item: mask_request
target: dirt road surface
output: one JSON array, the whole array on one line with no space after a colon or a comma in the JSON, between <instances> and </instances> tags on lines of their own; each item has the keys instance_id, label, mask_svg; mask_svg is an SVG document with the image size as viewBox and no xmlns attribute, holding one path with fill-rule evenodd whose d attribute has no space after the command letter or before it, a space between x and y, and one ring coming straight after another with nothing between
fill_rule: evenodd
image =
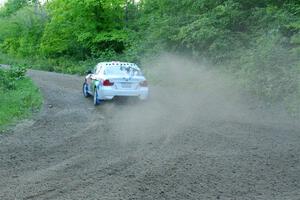
<instances>
[{"instance_id":1,"label":"dirt road surface","mask_svg":"<svg viewBox=\"0 0 300 200\"><path fill-rule=\"evenodd\" d=\"M40 87L45 99L42 111L32 119L23 121L10 130L0 135L0 200L67 199L103 200L132 199L142 200L163 199L177 200L194 199L233 199L300 200L300 130L297 122L275 117L250 106L241 104L230 95L225 96L218 92L203 92L202 96L196 96L185 91L155 87L151 87L151 97L146 103L133 99L118 99L104 103L97 107L93 106L92 99L84 98L81 93L82 77L30 70L29 74Z\"/></svg>"}]
</instances>

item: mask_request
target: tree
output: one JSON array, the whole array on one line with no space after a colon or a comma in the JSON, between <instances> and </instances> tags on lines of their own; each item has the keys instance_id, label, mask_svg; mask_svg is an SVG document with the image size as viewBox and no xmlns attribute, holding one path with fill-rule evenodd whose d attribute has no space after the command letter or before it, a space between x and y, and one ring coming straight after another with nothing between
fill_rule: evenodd
<instances>
[{"instance_id":1,"label":"tree","mask_svg":"<svg viewBox=\"0 0 300 200\"><path fill-rule=\"evenodd\" d=\"M28 5L29 1L27 0L8 0L5 4L0 13L0 17L1 16L3 17L8 16L16 12L20 9Z\"/></svg>"},{"instance_id":2,"label":"tree","mask_svg":"<svg viewBox=\"0 0 300 200\"><path fill-rule=\"evenodd\" d=\"M105 0L101 1L95 0L54 0L49 3L48 7L48 11L51 17L51 21L47 24L44 35L42 40L41 49L46 55L53 55L55 56L64 54L85 56L97 55L100 52L107 49L111 49L118 53L122 53L124 51L127 38L127 31L123 29L124 27L124 8L127 3L123 0Z\"/></svg>"}]
</instances>

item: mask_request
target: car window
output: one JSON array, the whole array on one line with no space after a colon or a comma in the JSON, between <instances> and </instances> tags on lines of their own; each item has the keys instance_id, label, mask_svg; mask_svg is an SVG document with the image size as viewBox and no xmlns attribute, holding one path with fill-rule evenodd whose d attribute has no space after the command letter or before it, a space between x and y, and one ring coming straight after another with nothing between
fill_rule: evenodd
<instances>
[{"instance_id":1,"label":"car window","mask_svg":"<svg viewBox=\"0 0 300 200\"><path fill-rule=\"evenodd\" d=\"M101 70L101 68L99 67L95 70L95 74L99 74Z\"/></svg>"},{"instance_id":2,"label":"car window","mask_svg":"<svg viewBox=\"0 0 300 200\"><path fill-rule=\"evenodd\" d=\"M97 69L97 65L92 71L93 74L95 74Z\"/></svg>"},{"instance_id":3,"label":"car window","mask_svg":"<svg viewBox=\"0 0 300 200\"><path fill-rule=\"evenodd\" d=\"M97 64L94 68L93 73L96 74L100 74L103 68L103 65L99 64Z\"/></svg>"},{"instance_id":4,"label":"car window","mask_svg":"<svg viewBox=\"0 0 300 200\"><path fill-rule=\"evenodd\" d=\"M105 70L106 73L108 74L119 75L123 75L125 74L131 76L141 76L142 74L142 72L138 69L132 67L124 66L117 66L115 67L110 67Z\"/></svg>"},{"instance_id":5,"label":"car window","mask_svg":"<svg viewBox=\"0 0 300 200\"><path fill-rule=\"evenodd\" d=\"M127 75L127 71L122 68L123 67L117 66L115 67L107 67L104 72L104 74L109 75Z\"/></svg>"}]
</instances>

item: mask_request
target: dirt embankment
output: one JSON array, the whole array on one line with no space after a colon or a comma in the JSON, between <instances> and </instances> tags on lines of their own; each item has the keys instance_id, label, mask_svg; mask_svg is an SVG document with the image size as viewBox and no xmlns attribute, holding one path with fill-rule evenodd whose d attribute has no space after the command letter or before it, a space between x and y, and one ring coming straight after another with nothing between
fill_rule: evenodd
<instances>
[{"instance_id":1,"label":"dirt embankment","mask_svg":"<svg viewBox=\"0 0 300 200\"><path fill-rule=\"evenodd\" d=\"M22 122L7 133L0 135L0 200L23 199L177 199L279 199L300 200L300 129L296 121L288 120L286 116L273 115L255 108L240 95L223 77L208 71L182 71L179 67L189 62L162 58L158 62L168 66L176 66L168 71L155 71L151 74L161 78L168 77L165 83L166 87L151 87L151 98L146 102L118 99L94 107L91 99L84 98L81 94L82 77L30 70L29 74L40 87L46 100L40 114L33 119ZM190 90L183 89L190 83Z\"/></svg>"}]
</instances>

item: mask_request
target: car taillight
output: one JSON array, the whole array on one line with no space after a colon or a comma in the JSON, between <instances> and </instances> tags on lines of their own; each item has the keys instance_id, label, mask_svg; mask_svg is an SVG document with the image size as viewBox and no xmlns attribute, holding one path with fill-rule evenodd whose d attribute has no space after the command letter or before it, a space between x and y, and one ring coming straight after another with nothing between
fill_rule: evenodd
<instances>
[{"instance_id":1,"label":"car taillight","mask_svg":"<svg viewBox=\"0 0 300 200\"><path fill-rule=\"evenodd\" d=\"M114 83L109 81L110 80L104 80L103 82L103 86L110 86L114 85Z\"/></svg>"},{"instance_id":2,"label":"car taillight","mask_svg":"<svg viewBox=\"0 0 300 200\"><path fill-rule=\"evenodd\" d=\"M146 80L141 82L140 81L140 86L143 87L147 87L148 85L147 81Z\"/></svg>"}]
</instances>

